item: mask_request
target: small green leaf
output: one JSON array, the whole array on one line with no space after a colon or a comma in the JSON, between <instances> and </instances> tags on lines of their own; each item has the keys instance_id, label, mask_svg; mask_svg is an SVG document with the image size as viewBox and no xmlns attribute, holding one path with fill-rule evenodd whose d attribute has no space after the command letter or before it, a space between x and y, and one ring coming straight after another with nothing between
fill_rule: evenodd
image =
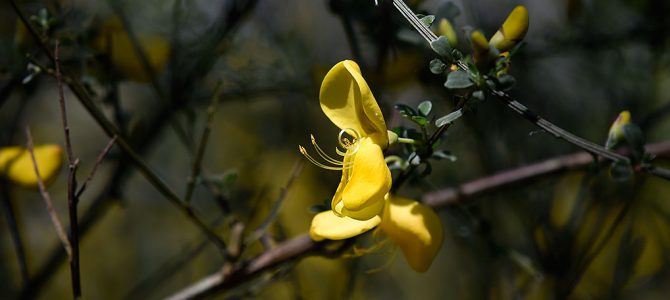
<instances>
[{"instance_id":1,"label":"small green leaf","mask_svg":"<svg viewBox=\"0 0 670 300\"><path fill-rule=\"evenodd\" d=\"M459 70L452 72L447 76L447 80L444 85L447 89L462 89L470 87L474 84L470 79L469 74L464 71Z\"/></svg>"},{"instance_id":2,"label":"small green leaf","mask_svg":"<svg viewBox=\"0 0 670 300\"><path fill-rule=\"evenodd\" d=\"M421 159L419 155L415 152L412 152L409 156L409 163L412 165L418 165L421 163Z\"/></svg>"},{"instance_id":3,"label":"small green leaf","mask_svg":"<svg viewBox=\"0 0 670 300\"><path fill-rule=\"evenodd\" d=\"M447 65L439 59L434 59L430 61L429 66L431 73L436 74L442 74L447 69Z\"/></svg>"},{"instance_id":4,"label":"small green leaf","mask_svg":"<svg viewBox=\"0 0 670 300\"><path fill-rule=\"evenodd\" d=\"M506 74L504 74L499 77L498 78L498 88L502 90L508 90L514 86L516 82L516 80L512 75Z\"/></svg>"},{"instance_id":5,"label":"small green leaf","mask_svg":"<svg viewBox=\"0 0 670 300\"><path fill-rule=\"evenodd\" d=\"M431 112L432 108L432 102L428 100L425 100L420 103L417 108L418 108L419 113L421 113L421 115L426 116Z\"/></svg>"},{"instance_id":6,"label":"small green leaf","mask_svg":"<svg viewBox=\"0 0 670 300\"><path fill-rule=\"evenodd\" d=\"M434 21L435 20L435 16L431 15L427 15L427 16L420 17L420 21L427 27L430 27ZM419 16L418 14L417 16Z\"/></svg>"},{"instance_id":7,"label":"small green leaf","mask_svg":"<svg viewBox=\"0 0 670 300\"><path fill-rule=\"evenodd\" d=\"M410 118L417 115L417 113L414 109L407 105L403 104L396 104L395 107L403 117L408 118Z\"/></svg>"},{"instance_id":8,"label":"small green leaf","mask_svg":"<svg viewBox=\"0 0 670 300\"><path fill-rule=\"evenodd\" d=\"M480 90L479 90L472 93L472 98L477 100L480 101L484 101L486 98L484 92Z\"/></svg>"},{"instance_id":9,"label":"small green leaf","mask_svg":"<svg viewBox=\"0 0 670 300\"><path fill-rule=\"evenodd\" d=\"M437 54L450 60L452 60L452 58L451 53L452 49L448 40L445 36L439 36L438 39L431 42L431 47Z\"/></svg>"},{"instance_id":10,"label":"small green leaf","mask_svg":"<svg viewBox=\"0 0 670 300\"><path fill-rule=\"evenodd\" d=\"M441 127L449 123L451 123L462 116L462 111L463 110L459 109L436 120L434 124L438 127Z\"/></svg>"},{"instance_id":11,"label":"small green leaf","mask_svg":"<svg viewBox=\"0 0 670 300\"><path fill-rule=\"evenodd\" d=\"M411 120L420 126L424 127L427 123L428 125L428 119L423 116L417 115L411 117Z\"/></svg>"}]
</instances>

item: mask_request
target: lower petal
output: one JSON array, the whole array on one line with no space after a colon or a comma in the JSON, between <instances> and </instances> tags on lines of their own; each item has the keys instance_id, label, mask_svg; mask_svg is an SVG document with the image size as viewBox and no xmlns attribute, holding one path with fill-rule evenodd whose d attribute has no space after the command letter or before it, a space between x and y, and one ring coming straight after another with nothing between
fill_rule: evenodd
<instances>
[{"instance_id":1,"label":"lower petal","mask_svg":"<svg viewBox=\"0 0 670 300\"><path fill-rule=\"evenodd\" d=\"M313 240L320 241L325 239L336 240L340 240L350 238L366 232L380 224L381 218L378 216L363 221L350 218L337 216L332 210L327 210L329 211L322 212L314 216L310 229L310 235Z\"/></svg>"},{"instance_id":2,"label":"lower petal","mask_svg":"<svg viewBox=\"0 0 670 300\"><path fill-rule=\"evenodd\" d=\"M430 266L442 245L444 233L440 219L432 209L419 203L420 202L397 196L390 196L382 217L381 230L393 240L401 249L409 265L417 272L425 272Z\"/></svg>"},{"instance_id":3,"label":"lower petal","mask_svg":"<svg viewBox=\"0 0 670 300\"><path fill-rule=\"evenodd\" d=\"M384 195L387 194L391 187L391 176L390 171L387 166L380 146L376 144L369 138L363 138L359 143L357 152L354 157L350 177L341 195L344 208L348 211L353 212L349 216L359 219L368 219L380 213L383 207L383 203Z\"/></svg>"}]
</instances>

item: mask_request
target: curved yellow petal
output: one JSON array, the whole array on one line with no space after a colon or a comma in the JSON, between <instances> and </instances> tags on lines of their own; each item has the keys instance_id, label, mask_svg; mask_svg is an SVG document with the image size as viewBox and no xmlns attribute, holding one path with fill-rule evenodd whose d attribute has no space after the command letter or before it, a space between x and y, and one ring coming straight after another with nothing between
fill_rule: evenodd
<instances>
[{"instance_id":1,"label":"curved yellow petal","mask_svg":"<svg viewBox=\"0 0 670 300\"><path fill-rule=\"evenodd\" d=\"M25 187L32 188L37 187L37 179L30 154L25 148L17 147L8 147L0 149L0 173L10 180ZM35 160L36 159L40 174L45 184L52 182L58 174L62 161L62 150L60 146L56 145L41 145L34 147Z\"/></svg>"},{"instance_id":2,"label":"curved yellow petal","mask_svg":"<svg viewBox=\"0 0 670 300\"><path fill-rule=\"evenodd\" d=\"M507 51L511 49L524 38L527 32L529 23L529 16L528 11L525 7L520 5L514 8L501 27L490 40L490 44L501 52Z\"/></svg>"},{"instance_id":3,"label":"curved yellow petal","mask_svg":"<svg viewBox=\"0 0 670 300\"><path fill-rule=\"evenodd\" d=\"M441 247L444 235L442 225L440 220L436 213L430 208L412 200L390 194L388 203L385 207L380 228L388 236L400 247L409 265L417 272L425 272L429 267Z\"/></svg>"},{"instance_id":4,"label":"curved yellow petal","mask_svg":"<svg viewBox=\"0 0 670 300\"><path fill-rule=\"evenodd\" d=\"M310 231L310 235L313 240L320 241L325 239L336 240L340 240L345 239L359 235L375 227L380 224L381 219L378 215L365 221L357 220L343 216L338 216L331 210L317 214L312 220Z\"/></svg>"},{"instance_id":5,"label":"curved yellow petal","mask_svg":"<svg viewBox=\"0 0 670 300\"><path fill-rule=\"evenodd\" d=\"M341 193L342 209L340 213L353 218L365 220L371 218L380 213L383 208L384 196L391 189L391 173L385 162L382 149L369 138L362 138L357 145L358 149L354 156L349 178Z\"/></svg>"},{"instance_id":6,"label":"curved yellow petal","mask_svg":"<svg viewBox=\"0 0 670 300\"><path fill-rule=\"evenodd\" d=\"M335 65L326 75L322 83L320 91L320 104L323 111L332 122L341 129L350 128L354 129L362 136L369 136L379 145L386 148L388 142L386 125L383 118L381 111L368 85L362 76L359 66L354 61L346 60Z\"/></svg>"}]
</instances>

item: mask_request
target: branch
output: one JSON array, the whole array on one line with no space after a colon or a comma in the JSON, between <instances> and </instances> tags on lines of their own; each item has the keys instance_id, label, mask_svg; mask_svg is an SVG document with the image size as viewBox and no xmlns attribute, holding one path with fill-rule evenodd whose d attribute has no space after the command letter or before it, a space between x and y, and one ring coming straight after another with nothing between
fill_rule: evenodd
<instances>
[{"instance_id":1,"label":"branch","mask_svg":"<svg viewBox=\"0 0 670 300\"><path fill-rule=\"evenodd\" d=\"M57 82L60 111L61 115L64 133L65 144L69 167L67 183L67 194L70 228L70 240L71 251L70 268L73 293L75 299L81 297L81 286L79 262L79 251L78 222L77 209L78 199L74 192L77 188L76 173L79 160L74 158L72 148L70 134L63 88L63 84L60 69L60 42L56 39L54 54L55 74Z\"/></svg>"},{"instance_id":2,"label":"branch","mask_svg":"<svg viewBox=\"0 0 670 300\"><path fill-rule=\"evenodd\" d=\"M51 198L47 191L39 171L36 159L35 159L33 143L32 136L28 127L26 127L25 132L27 140L27 147L33 164L33 168L36 176L39 189L42 197L47 207L47 211L56 230L56 232L62 243L64 248L67 253L71 262L72 259L72 248L66 233L61 223L53 206Z\"/></svg>"},{"instance_id":3,"label":"branch","mask_svg":"<svg viewBox=\"0 0 670 300\"><path fill-rule=\"evenodd\" d=\"M250 280L264 271L275 267L287 262L298 260L310 255L332 256L333 252L328 250L330 245L335 245L338 241L329 241L315 242L306 234L304 234L286 241L256 257L249 260L244 264L227 273L221 271L207 276L167 298L173 300L199 298L230 288ZM441 208L468 200L481 195L497 191L501 189L538 179L565 171L583 169L593 163L593 156L586 152L581 152L557 157L533 164L497 173L493 175L470 181L453 188L449 188L426 194L422 198L422 202L434 208ZM670 158L670 141L646 145L648 153L654 153L657 157Z\"/></svg>"}]
</instances>

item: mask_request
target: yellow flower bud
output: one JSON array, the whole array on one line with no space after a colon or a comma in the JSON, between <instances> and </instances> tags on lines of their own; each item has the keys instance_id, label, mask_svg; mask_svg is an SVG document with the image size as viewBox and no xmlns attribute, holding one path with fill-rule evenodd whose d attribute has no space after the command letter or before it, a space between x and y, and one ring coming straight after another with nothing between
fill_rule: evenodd
<instances>
[{"instance_id":1,"label":"yellow flower bud","mask_svg":"<svg viewBox=\"0 0 670 300\"><path fill-rule=\"evenodd\" d=\"M525 36L528 29L529 19L528 10L523 6L518 6L514 8L500 28L490 40L490 44L497 49L502 52L508 51L518 44Z\"/></svg>"},{"instance_id":2,"label":"yellow flower bud","mask_svg":"<svg viewBox=\"0 0 670 300\"><path fill-rule=\"evenodd\" d=\"M481 31L476 30L471 33L471 39L473 54L473 59L477 67L480 71L485 72L490 68L495 60L498 56L498 52L495 48L491 47Z\"/></svg>"},{"instance_id":3,"label":"yellow flower bud","mask_svg":"<svg viewBox=\"0 0 670 300\"><path fill-rule=\"evenodd\" d=\"M442 18L439 23L438 30L438 35L442 36L446 36L448 40L451 47L453 48L457 46L458 42L457 35L452 25L447 18Z\"/></svg>"},{"instance_id":4,"label":"yellow flower bud","mask_svg":"<svg viewBox=\"0 0 670 300\"><path fill-rule=\"evenodd\" d=\"M0 176L4 176L11 181L28 188L33 188L37 187L37 178L35 173L32 159L28 150L23 147L8 147L0 148ZM34 147L34 153L41 177L45 184L51 183L58 175L62 162L62 150L60 146L51 144L53 145L40 145Z\"/></svg>"}]
</instances>

